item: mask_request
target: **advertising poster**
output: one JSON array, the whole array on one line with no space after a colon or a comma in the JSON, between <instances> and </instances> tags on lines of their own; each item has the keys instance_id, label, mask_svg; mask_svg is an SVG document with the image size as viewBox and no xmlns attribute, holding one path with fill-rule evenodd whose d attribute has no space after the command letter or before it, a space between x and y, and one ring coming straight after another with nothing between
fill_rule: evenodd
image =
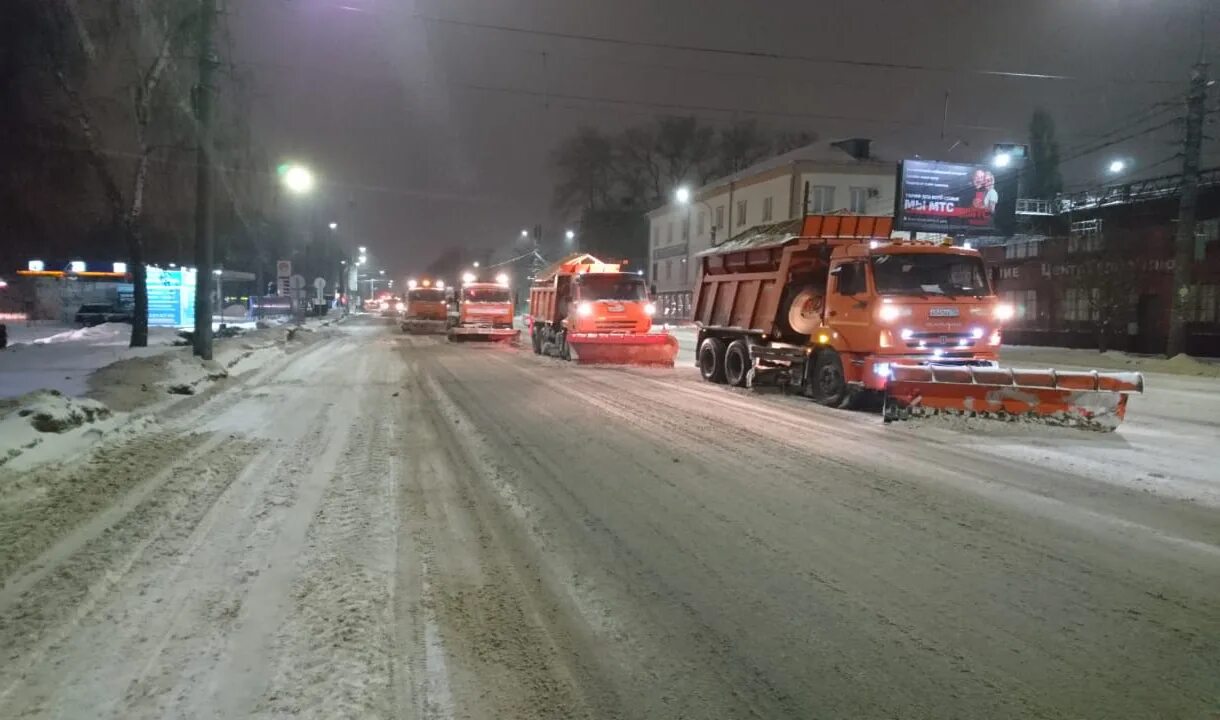
<instances>
[{"instance_id":1,"label":"advertising poster","mask_svg":"<svg viewBox=\"0 0 1220 720\"><path fill-rule=\"evenodd\" d=\"M895 214L897 229L912 231L972 235L994 234L1011 228L1015 204L1015 181L1008 178L997 179L995 172L985 166L922 160L906 160L900 165L898 203Z\"/></svg>"},{"instance_id":2,"label":"advertising poster","mask_svg":"<svg viewBox=\"0 0 1220 720\"><path fill-rule=\"evenodd\" d=\"M148 320L150 326L181 327L193 324L195 296L195 271L191 269L166 269L150 266L146 269L148 304Z\"/></svg>"}]
</instances>

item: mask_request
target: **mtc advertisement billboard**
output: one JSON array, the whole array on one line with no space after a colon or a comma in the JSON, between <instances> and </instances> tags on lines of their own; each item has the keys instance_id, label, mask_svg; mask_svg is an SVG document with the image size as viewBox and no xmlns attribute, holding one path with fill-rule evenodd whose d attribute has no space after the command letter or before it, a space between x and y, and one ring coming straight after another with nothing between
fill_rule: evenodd
<instances>
[{"instance_id":1,"label":"mtc advertisement billboard","mask_svg":"<svg viewBox=\"0 0 1220 720\"><path fill-rule=\"evenodd\" d=\"M900 163L899 171L895 228L900 230L967 235L1006 234L1011 231L1014 219L1016 199L1015 173L1008 173L998 179L994 172L986 166L910 159Z\"/></svg>"}]
</instances>

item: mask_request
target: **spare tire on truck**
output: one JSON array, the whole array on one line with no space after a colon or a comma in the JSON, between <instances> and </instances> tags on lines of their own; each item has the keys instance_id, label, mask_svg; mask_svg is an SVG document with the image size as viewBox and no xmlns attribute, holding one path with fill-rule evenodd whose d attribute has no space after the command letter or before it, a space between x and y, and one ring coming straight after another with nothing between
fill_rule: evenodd
<instances>
[{"instance_id":1,"label":"spare tire on truck","mask_svg":"<svg viewBox=\"0 0 1220 720\"><path fill-rule=\"evenodd\" d=\"M823 289L814 285L796 286L787 289L781 304L780 322L781 328L787 334L808 336L813 334L821 324L825 298Z\"/></svg>"}]
</instances>

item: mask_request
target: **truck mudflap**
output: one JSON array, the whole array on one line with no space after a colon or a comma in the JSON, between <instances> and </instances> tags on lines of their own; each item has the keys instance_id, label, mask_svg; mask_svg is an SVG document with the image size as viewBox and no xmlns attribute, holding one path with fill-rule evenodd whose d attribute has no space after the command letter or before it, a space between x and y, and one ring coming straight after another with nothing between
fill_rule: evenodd
<instances>
[{"instance_id":1,"label":"truck mudflap","mask_svg":"<svg viewBox=\"0 0 1220 720\"><path fill-rule=\"evenodd\" d=\"M449 327L448 335L449 341L468 341L517 342L521 331L515 328L497 328L489 326L460 326Z\"/></svg>"},{"instance_id":2,"label":"truck mudflap","mask_svg":"<svg viewBox=\"0 0 1220 720\"><path fill-rule=\"evenodd\" d=\"M884 418L886 422L910 418L946 414L1016 421L1029 421L1109 432L1115 430L1124 418L1129 395L1143 392L1143 375L1136 372L1117 372L1036 370L952 365L919 365L895 364L890 367L890 377L885 390Z\"/></svg>"},{"instance_id":3,"label":"truck mudflap","mask_svg":"<svg viewBox=\"0 0 1220 720\"><path fill-rule=\"evenodd\" d=\"M673 367L679 348L678 339L667 333L568 333L567 341L575 359L582 364L632 365L639 366Z\"/></svg>"}]
</instances>

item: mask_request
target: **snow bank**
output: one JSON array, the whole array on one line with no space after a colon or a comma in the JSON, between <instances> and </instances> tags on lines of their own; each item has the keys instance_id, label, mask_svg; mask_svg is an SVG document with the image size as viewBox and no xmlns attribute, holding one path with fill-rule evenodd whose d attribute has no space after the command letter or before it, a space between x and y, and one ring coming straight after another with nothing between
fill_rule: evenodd
<instances>
[{"instance_id":1,"label":"snow bank","mask_svg":"<svg viewBox=\"0 0 1220 720\"><path fill-rule=\"evenodd\" d=\"M70 440L77 439L74 431L101 423L112 416L111 409L97 400L67 397L55 390L40 390L6 402L0 412L0 464L4 464L31 449L48 442L48 438L71 434Z\"/></svg>"},{"instance_id":2,"label":"snow bank","mask_svg":"<svg viewBox=\"0 0 1220 720\"><path fill-rule=\"evenodd\" d=\"M1094 350L1025 346L1004 346L1000 353L1002 365L1035 364L1040 367L1068 368L1073 367L1104 370L1122 370L1202 377L1220 378L1220 360L1197 358L1183 354L1172 358L1138 355L1115 351L1100 353Z\"/></svg>"}]
</instances>

